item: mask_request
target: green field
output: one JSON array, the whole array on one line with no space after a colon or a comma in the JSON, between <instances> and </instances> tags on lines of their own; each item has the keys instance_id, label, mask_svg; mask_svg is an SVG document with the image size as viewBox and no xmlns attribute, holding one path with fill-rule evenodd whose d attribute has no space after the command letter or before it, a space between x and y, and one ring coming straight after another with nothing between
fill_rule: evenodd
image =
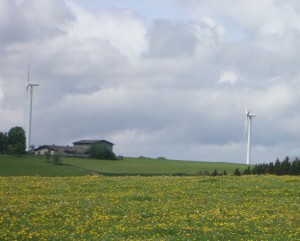
<instances>
[{"instance_id":1,"label":"green field","mask_svg":"<svg viewBox=\"0 0 300 241\"><path fill-rule=\"evenodd\" d=\"M63 161L65 165L55 165L52 163L47 162L45 156L22 156L0 155L0 176L33 176L37 175L42 176L77 176L94 174L111 175L195 175L202 174L206 171L211 173L215 168L219 172L223 173L225 169L228 174L232 174L237 167L241 170L245 169L247 165L239 164L203 162L184 161L180 161L161 159L139 158L126 158L114 161L89 159L85 158L78 158L64 157Z\"/></svg>"},{"instance_id":2,"label":"green field","mask_svg":"<svg viewBox=\"0 0 300 241\"><path fill-rule=\"evenodd\" d=\"M52 163L46 162L46 159L43 157L38 158L34 156L26 156L4 155L0 155L0 176L78 176L87 175L91 173L80 169L65 165L55 165Z\"/></svg>"},{"instance_id":3,"label":"green field","mask_svg":"<svg viewBox=\"0 0 300 241\"><path fill-rule=\"evenodd\" d=\"M71 158L66 158L65 162L70 164L76 166L96 171L100 173L107 174L150 174L163 174L167 175L182 174L187 174L196 175L202 172L207 171L211 172L215 169L222 173L225 169L228 173L232 174L237 167L245 169L247 167L242 164L218 163L206 162L182 161L169 160L161 159L139 158L125 158L121 160L113 161L97 160L93 159Z\"/></svg>"},{"instance_id":4,"label":"green field","mask_svg":"<svg viewBox=\"0 0 300 241\"><path fill-rule=\"evenodd\" d=\"M273 240L300 240L300 177L282 176L241 176L205 177L201 176L185 177L164 176L148 177L134 176L122 177L87 176L84 177L0 177L0 240Z\"/></svg>"}]
</instances>

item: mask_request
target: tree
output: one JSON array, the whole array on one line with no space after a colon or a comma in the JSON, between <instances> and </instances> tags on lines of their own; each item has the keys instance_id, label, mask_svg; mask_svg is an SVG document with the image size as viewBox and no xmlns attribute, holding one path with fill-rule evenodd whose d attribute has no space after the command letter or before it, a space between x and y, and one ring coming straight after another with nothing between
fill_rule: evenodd
<instances>
[{"instance_id":1,"label":"tree","mask_svg":"<svg viewBox=\"0 0 300 241\"><path fill-rule=\"evenodd\" d=\"M3 154L8 152L8 136L6 132L5 133L1 132L0 133L0 153Z\"/></svg>"},{"instance_id":2,"label":"tree","mask_svg":"<svg viewBox=\"0 0 300 241\"><path fill-rule=\"evenodd\" d=\"M238 169L240 168L236 168L234 172L235 177L236 176L240 176L241 174L240 170Z\"/></svg>"},{"instance_id":3,"label":"tree","mask_svg":"<svg viewBox=\"0 0 300 241\"><path fill-rule=\"evenodd\" d=\"M214 176L218 176L217 168L216 170L215 168L211 175Z\"/></svg>"},{"instance_id":4,"label":"tree","mask_svg":"<svg viewBox=\"0 0 300 241\"><path fill-rule=\"evenodd\" d=\"M278 158L277 158L275 162L274 169L274 174L277 175L282 175L281 164Z\"/></svg>"},{"instance_id":5,"label":"tree","mask_svg":"<svg viewBox=\"0 0 300 241\"><path fill-rule=\"evenodd\" d=\"M63 152L61 151L57 151L52 157L53 163L57 165L62 165L63 163Z\"/></svg>"},{"instance_id":6,"label":"tree","mask_svg":"<svg viewBox=\"0 0 300 241\"><path fill-rule=\"evenodd\" d=\"M44 152L46 153L44 154L46 158L46 161L49 162L50 161L50 157L51 157L50 151L46 151L48 152Z\"/></svg>"},{"instance_id":7,"label":"tree","mask_svg":"<svg viewBox=\"0 0 300 241\"><path fill-rule=\"evenodd\" d=\"M106 147L103 144L99 143L96 143L92 144L89 150L90 156L92 158L100 159L105 160L116 160L116 155Z\"/></svg>"},{"instance_id":8,"label":"tree","mask_svg":"<svg viewBox=\"0 0 300 241\"><path fill-rule=\"evenodd\" d=\"M271 174L280 175L300 175L300 161L299 157L295 157L292 161L288 156L281 162L277 157L277 159L274 164L272 161L268 164L265 163L261 164L257 164L251 169L249 168L243 171L242 175L246 175L250 172L255 175ZM238 174L238 171L236 170L234 175Z\"/></svg>"},{"instance_id":9,"label":"tree","mask_svg":"<svg viewBox=\"0 0 300 241\"><path fill-rule=\"evenodd\" d=\"M251 169L249 165L243 172L243 175L250 175L251 173Z\"/></svg>"},{"instance_id":10,"label":"tree","mask_svg":"<svg viewBox=\"0 0 300 241\"><path fill-rule=\"evenodd\" d=\"M300 159L297 157L295 158L294 159L291 166L291 171L292 175L300 175Z\"/></svg>"},{"instance_id":11,"label":"tree","mask_svg":"<svg viewBox=\"0 0 300 241\"><path fill-rule=\"evenodd\" d=\"M287 175L291 174L291 170L292 166L290 162L290 158L287 156L281 164L281 168L283 173L281 174L286 175Z\"/></svg>"},{"instance_id":12,"label":"tree","mask_svg":"<svg viewBox=\"0 0 300 241\"><path fill-rule=\"evenodd\" d=\"M272 162L270 163L269 164L267 169L267 173L270 174L274 174L274 163Z\"/></svg>"},{"instance_id":13,"label":"tree","mask_svg":"<svg viewBox=\"0 0 300 241\"><path fill-rule=\"evenodd\" d=\"M14 127L10 129L8 133L8 152L11 154L18 154L18 155L26 153L25 151L26 145L26 138L24 129L21 127Z\"/></svg>"}]
</instances>

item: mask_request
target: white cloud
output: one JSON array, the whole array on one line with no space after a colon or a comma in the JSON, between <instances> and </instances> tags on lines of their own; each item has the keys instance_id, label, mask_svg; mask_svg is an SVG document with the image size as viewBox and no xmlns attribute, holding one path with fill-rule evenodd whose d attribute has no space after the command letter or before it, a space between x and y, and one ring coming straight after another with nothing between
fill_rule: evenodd
<instances>
[{"instance_id":1,"label":"white cloud","mask_svg":"<svg viewBox=\"0 0 300 241\"><path fill-rule=\"evenodd\" d=\"M236 74L234 73L236 72L230 71L226 71L222 73L219 80L219 83L224 83L235 84L238 78Z\"/></svg>"},{"instance_id":2,"label":"white cloud","mask_svg":"<svg viewBox=\"0 0 300 241\"><path fill-rule=\"evenodd\" d=\"M290 111L289 109L294 106L296 102L297 90L300 87L295 87L284 84L276 84L271 86L267 89L260 93L261 97L260 96L260 101L258 104L260 109L263 110L268 110L268 112L272 113L276 113L280 116L282 112Z\"/></svg>"},{"instance_id":3,"label":"white cloud","mask_svg":"<svg viewBox=\"0 0 300 241\"><path fill-rule=\"evenodd\" d=\"M70 2L69 5L76 18L76 22L74 22L69 34L70 38L83 42L89 41L94 39L102 41L105 41L115 48L128 58L133 61L146 51L147 46L145 38L146 32L146 27L144 22L132 11L125 9L105 9L92 12L84 9L74 2Z\"/></svg>"}]
</instances>

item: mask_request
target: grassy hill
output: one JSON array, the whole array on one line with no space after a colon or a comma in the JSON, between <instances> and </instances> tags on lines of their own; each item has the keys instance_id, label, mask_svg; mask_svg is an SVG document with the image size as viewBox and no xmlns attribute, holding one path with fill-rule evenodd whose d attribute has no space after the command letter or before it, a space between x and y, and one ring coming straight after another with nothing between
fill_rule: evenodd
<instances>
[{"instance_id":1,"label":"grassy hill","mask_svg":"<svg viewBox=\"0 0 300 241\"><path fill-rule=\"evenodd\" d=\"M0 176L33 176L37 175L42 176L76 176L89 175L96 173L106 175L196 175L207 171L211 173L215 168L219 173L226 170L228 174L232 174L237 167L242 170L246 168L246 165L240 164L203 162L185 161L180 161L161 159L139 158L125 158L121 160L114 161L80 158L64 157L63 161L65 165L55 165L46 161L45 157L41 156L24 156L0 155Z\"/></svg>"},{"instance_id":2,"label":"grassy hill","mask_svg":"<svg viewBox=\"0 0 300 241\"><path fill-rule=\"evenodd\" d=\"M90 174L88 172L80 169L65 165L55 165L52 163L46 162L46 159L43 157L38 158L34 156L26 156L4 155L0 155L0 176L81 176Z\"/></svg>"},{"instance_id":3,"label":"grassy hill","mask_svg":"<svg viewBox=\"0 0 300 241\"><path fill-rule=\"evenodd\" d=\"M163 159L139 158L125 158L121 160L113 161L99 160L93 159L71 158L64 158L65 162L71 165L95 171L99 173L106 174L130 174L135 175L140 174L149 175L153 174L162 175L162 174L167 175L181 174L196 175L202 172L207 171L212 172L215 168L219 172L226 170L228 174L232 174L237 167L244 170L246 166L242 164L220 163L205 162L185 161L179 161Z\"/></svg>"}]
</instances>

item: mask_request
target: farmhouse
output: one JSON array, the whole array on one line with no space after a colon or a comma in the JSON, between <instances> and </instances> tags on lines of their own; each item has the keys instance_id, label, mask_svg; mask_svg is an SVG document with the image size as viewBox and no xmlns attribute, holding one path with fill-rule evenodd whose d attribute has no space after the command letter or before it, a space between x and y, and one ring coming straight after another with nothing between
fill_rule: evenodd
<instances>
[{"instance_id":1,"label":"farmhouse","mask_svg":"<svg viewBox=\"0 0 300 241\"><path fill-rule=\"evenodd\" d=\"M49 145L44 145L39 147L34 150L35 155L43 155L48 154L53 155L57 153L59 153L65 156L69 156L88 157L89 155L88 150L92 144L98 143L101 145L105 146L108 150L113 151L113 146L114 144L108 141L104 140L81 140L79 141L73 142L73 146L69 146Z\"/></svg>"},{"instance_id":2,"label":"farmhouse","mask_svg":"<svg viewBox=\"0 0 300 241\"><path fill-rule=\"evenodd\" d=\"M43 155L48 154L53 155L57 153L60 153L64 155L65 156L72 156L87 157L88 155L87 150L83 148L77 147L64 146L52 145L44 145L39 147L34 150L35 155Z\"/></svg>"}]
</instances>

